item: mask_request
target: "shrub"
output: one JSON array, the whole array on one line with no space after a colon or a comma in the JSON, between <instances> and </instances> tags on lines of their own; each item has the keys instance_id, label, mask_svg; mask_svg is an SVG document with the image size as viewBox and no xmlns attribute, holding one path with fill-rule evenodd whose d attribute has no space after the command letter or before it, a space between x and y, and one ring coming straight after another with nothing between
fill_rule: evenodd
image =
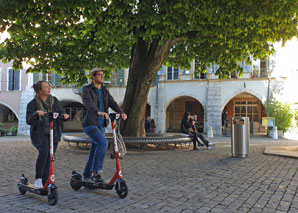
<instances>
[{"instance_id":1,"label":"shrub","mask_svg":"<svg viewBox=\"0 0 298 213\"><path fill-rule=\"evenodd\" d=\"M13 133L16 133L18 129L16 126L13 126L9 128L9 131Z\"/></svg>"},{"instance_id":2,"label":"shrub","mask_svg":"<svg viewBox=\"0 0 298 213\"><path fill-rule=\"evenodd\" d=\"M289 104L282 104L282 103L275 100L273 100L268 103L268 107L267 116L270 117L274 117L275 119L275 124L280 131L281 129L284 133L285 132L292 126L292 121L294 117L294 113Z\"/></svg>"}]
</instances>

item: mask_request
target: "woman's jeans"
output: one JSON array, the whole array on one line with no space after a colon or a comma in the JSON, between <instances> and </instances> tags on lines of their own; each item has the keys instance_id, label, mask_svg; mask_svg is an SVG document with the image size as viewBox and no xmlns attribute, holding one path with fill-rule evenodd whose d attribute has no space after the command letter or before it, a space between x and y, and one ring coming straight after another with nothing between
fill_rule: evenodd
<instances>
[{"instance_id":1,"label":"woman's jeans","mask_svg":"<svg viewBox=\"0 0 298 213\"><path fill-rule=\"evenodd\" d=\"M49 176L50 158L50 147L49 143L50 138L48 137L51 135L47 134L44 134L43 140L40 146L36 147L39 153L36 162L36 174L35 178L37 179L41 178L44 186L47 181ZM56 150L57 149L58 143L54 143L54 154Z\"/></svg>"},{"instance_id":2,"label":"woman's jeans","mask_svg":"<svg viewBox=\"0 0 298 213\"><path fill-rule=\"evenodd\" d=\"M88 135L91 140L91 144L90 148L89 157L86 164L83 174L84 179L85 178L90 178L93 171L97 172L102 170L105 154L107 149L108 143L105 137L105 128L100 126L95 125L91 125L89 126L84 126L83 128L84 132Z\"/></svg>"}]
</instances>

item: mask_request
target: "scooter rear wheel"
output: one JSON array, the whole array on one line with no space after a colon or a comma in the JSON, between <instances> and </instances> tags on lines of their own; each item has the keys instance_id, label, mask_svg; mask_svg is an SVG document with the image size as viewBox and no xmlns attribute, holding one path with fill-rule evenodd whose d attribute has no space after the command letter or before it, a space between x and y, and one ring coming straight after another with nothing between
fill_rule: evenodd
<instances>
[{"instance_id":1,"label":"scooter rear wheel","mask_svg":"<svg viewBox=\"0 0 298 213\"><path fill-rule=\"evenodd\" d=\"M22 186L18 186L18 189L21 195L23 195L27 192L26 191L22 189ZM22 178L19 182L19 184L21 184L25 185L26 183L27 182L23 179Z\"/></svg>"},{"instance_id":2,"label":"scooter rear wheel","mask_svg":"<svg viewBox=\"0 0 298 213\"><path fill-rule=\"evenodd\" d=\"M51 205L56 205L58 201L59 197L58 192L59 191L55 188L51 189L48 190L50 190L48 194L48 204Z\"/></svg>"},{"instance_id":3,"label":"scooter rear wheel","mask_svg":"<svg viewBox=\"0 0 298 213\"><path fill-rule=\"evenodd\" d=\"M123 180L119 180L121 181L117 181L116 184L115 188L117 193L120 198L125 198L128 194L128 188L126 182Z\"/></svg>"}]
</instances>

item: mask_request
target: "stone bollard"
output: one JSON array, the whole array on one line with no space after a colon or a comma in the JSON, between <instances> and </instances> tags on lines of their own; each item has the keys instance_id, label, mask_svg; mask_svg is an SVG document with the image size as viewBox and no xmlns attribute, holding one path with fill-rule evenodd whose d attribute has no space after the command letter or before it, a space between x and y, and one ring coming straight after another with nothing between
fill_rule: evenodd
<instances>
[{"instance_id":1,"label":"stone bollard","mask_svg":"<svg viewBox=\"0 0 298 213\"><path fill-rule=\"evenodd\" d=\"M273 126L272 135L272 139L278 139L278 135L277 126Z\"/></svg>"},{"instance_id":2,"label":"stone bollard","mask_svg":"<svg viewBox=\"0 0 298 213\"><path fill-rule=\"evenodd\" d=\"M207 137L209 138L213 138L213 133L212 126L209 126L207 130Z\"/></svg>"}]
</instances>

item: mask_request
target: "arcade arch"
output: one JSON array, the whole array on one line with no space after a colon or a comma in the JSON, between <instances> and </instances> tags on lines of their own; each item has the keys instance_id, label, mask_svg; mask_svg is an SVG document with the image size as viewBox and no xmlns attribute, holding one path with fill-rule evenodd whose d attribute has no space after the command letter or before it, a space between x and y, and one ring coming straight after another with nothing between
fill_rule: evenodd
<instances>
[{"instance_id":1,"label":"arcade arch","mask_svg":"<svg viewBox=\"0 0 298 213\"><path fill-rule=\"evenodd\" d=\"M18 126L18 117L16 113L9 107L8 106L1 103L0 104L0 124L1 122L3 124L3 128L9 128L13 126Z\"/></svg>"},{"instance_id":2,"label":"arcade arch","mask_svg":"<svg viewBox=\"0 0 298 213\"><path fill-rule=\"evenodd\" d=\"M83 104L73 101L61 101L61 104L67 114L69 114L70 117L69 118L66 122L63 122L63 131L82 131L82 126L81 122L82 114Z\"/></svg>"},{"instance_id":3,"label":"arcade arch","mask_svg":"<svg viewBox=\"0 0 298 213\"><path fill-rule=\"evenodd\" d=\"M266 117L266 111L264 106L260 100L255 96L247 92L243 92L233 97L224 107L222 111L222 118L223 134L228 134L231 130L231 125L232 117L249 117L250 122L253 121L251 127L253 126L254 133L264 133L267 131L266 130L261 124L262 117Z\"/></svg>"},{"instance_id":4,"label":"arcade arch","mask_svg":"<svg viewBox=\"0 0 298 213\"><path fill-rule=\"evenodd\" d=\"M192 97L188 96L181 96L176 98L172 101L170 103L166 109L166 132L180 132L180 123L184 113L189 111L193 116L194 114L198 115L198 119L200 124L201 129L200 127L199 131L203 132L204 124L204 109L202 105L199 101Z\"/></svg>"}]
</instances>

